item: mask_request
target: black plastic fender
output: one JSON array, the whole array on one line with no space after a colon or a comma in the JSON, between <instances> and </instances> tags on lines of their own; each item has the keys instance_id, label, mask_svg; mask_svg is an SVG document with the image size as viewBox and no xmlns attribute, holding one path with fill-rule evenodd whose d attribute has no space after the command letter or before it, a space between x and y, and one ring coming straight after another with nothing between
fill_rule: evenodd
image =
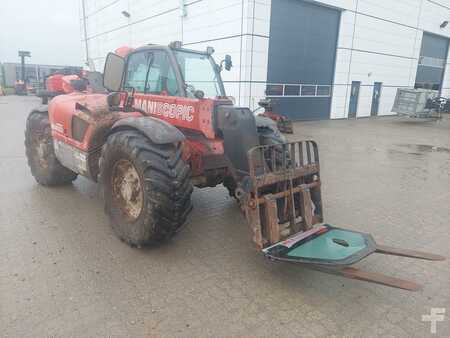
<instances>
[{"instance_id":1,"label":"black plastic fender","mask_svg":"<svg viewBox=\"0 0 450 338\"><path fill-rule=\"evenodd\" d=\"M155 118L147 116L141 117L128 117L115 122L109 133L109 135L119 130L135 129L141 132L155 144L164 144L177 143L185 140L184 134L174 126L165 121Z\"/></svg>"},{"instance_id":2,"label":"black plastic fender","mask_svg":"<svg viewBox=\"0 0 450 338\"><path fill-rule=\"evenodd\" d=\"M277 126L277 123L268 117L256 115L255 119L259 137L260 135L260 144L268 144L267 142L262 142L263 140L261 138L273 140L269 144L278 144L287 142L286 138L282 135Z\"/></svg>"}]
</instances>

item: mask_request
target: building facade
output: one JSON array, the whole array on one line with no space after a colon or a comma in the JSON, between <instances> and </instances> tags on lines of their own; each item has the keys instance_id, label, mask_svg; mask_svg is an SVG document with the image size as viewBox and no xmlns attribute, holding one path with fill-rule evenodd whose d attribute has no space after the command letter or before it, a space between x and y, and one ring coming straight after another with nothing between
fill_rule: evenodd
<instances>
[{"instance_id":1,"label":"building facade","mask_svg":"<svg viewBox=\"0 0 450 338\"><path fill-rule=\"evenodd\" d=\"M40 87L48 76L56 72L78 72L82 70L82 67L70 66L47 65L37 64L25 64L25 79L26 83L32 85L36 87ZM22 67L20 63L6 62L4 63L0 63L0 85L4 87L14 87L16 81L21 80L22 75L21 74Z\"/></svg>"},{"instance_id":2,"label":"building facade","mask_svg":"<svg viewBox=\"0 0 450 338\"><path fill-rule=\"evenodd\" d=\"M256 108L260 99L266 97L271 98L277 111L298 120L328 119L390 115L397 88L406 87L426 88L440 91L442 96L450 96L450 73L448 65L448 50L450 34L450 0L325 0L317 1L295 0L81 0L81 25L86 56L90 65L101 71L107 53L123 45L138 47L149 43L166 44L172 41L182 41L187 48L204 50L208 46L214 46L216 62L228 54L232 55L234 66L231 71L223 73L227 94L235 97L238 105Z\"/></svg>"}]
</instances>

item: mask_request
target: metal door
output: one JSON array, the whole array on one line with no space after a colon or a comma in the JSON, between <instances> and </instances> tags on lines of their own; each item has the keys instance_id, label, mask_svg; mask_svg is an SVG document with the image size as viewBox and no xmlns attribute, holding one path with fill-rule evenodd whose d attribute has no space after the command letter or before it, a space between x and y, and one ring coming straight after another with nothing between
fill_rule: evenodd
<instances>
[{"instance_id":1,"label":"metal door","mask_svg":"<svg viewBox=\"0 0 450 338\"><path fill-rule=\"evenodd\" d=\"M349 112L348 117L351 118L356 118L357 114L357 111L359 96L361 82L359 81L353 81L352 84L351 88L351 92L349 106Z\"/></svg>"},{"instance_id":2,"label":"metal door","mask_svg":"<svg viewBox=\"0 0 450 338\"><path fill-rule=\"evenodd\" d=\"M381 96L382 83L380 82L375 82L374 84L372 100L371 111L371 116L377 116L379 111L380 96Z\"/></svg>"},{"instance_id":3,"label":"metal door","mask_svg":"<svg viewBox=\"0 0 450 338\"><path fill-rule=\"evenodd\" d=\"M331 88L333 83L336 51L340 20L340 11L333 8L318 5L310 1L288 0L276 0L271 8L267 80L267 96L273 99L273 107L275 112L285 115L294 120L310 120L329 119L330 113L332 91ZM286 86L278 86L282 83ZM320 86L316 91L316 85Z\"/></svg>"}]
</instances>

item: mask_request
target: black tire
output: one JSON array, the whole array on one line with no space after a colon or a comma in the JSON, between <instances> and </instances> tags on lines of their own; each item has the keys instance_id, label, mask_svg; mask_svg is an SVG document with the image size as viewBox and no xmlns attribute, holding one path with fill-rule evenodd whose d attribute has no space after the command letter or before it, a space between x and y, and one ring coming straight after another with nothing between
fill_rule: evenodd
<instances>
[{"instance_id":1,"label":"black tire","mask_svg":"<svg viewBox=\"0 0 450 338\"><path fill-rule=\"evenodd\" d=\"M54 186L68 184L77 178L77 174L63 166L58 160L55 154L48 115L44 112L36 111L32 111L28 117L26 125L25 136L25 148L29 166L34 177L39 184L47 186Z\"/></svg>"},{"instance_id":2,"label":"black tire","mask_svg":"<svg viewBox=\"0 0 450 338\"><path fill-rule=\"evenodd\" d=\"M152 143L149 139L137 131L131 130L117 132L109 136L103 148L100 163L100 181L103 187L105 206L105 211L109 215L113 229L118 237L130 245L136 247L146 246L163 242L174 236L177 231L185 222L188 215L192 209L191 196L193 189L190 177L190 168L182 159L181 145L168 144L162 145Z\"/></svg>"}]
</instances>

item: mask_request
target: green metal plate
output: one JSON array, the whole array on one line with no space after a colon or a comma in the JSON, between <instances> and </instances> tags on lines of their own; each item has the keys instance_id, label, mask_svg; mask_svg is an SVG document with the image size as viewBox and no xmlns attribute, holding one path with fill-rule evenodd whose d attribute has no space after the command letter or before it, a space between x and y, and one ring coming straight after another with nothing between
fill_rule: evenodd
<instances>
[{"instance_id":1,"label":"green metal plate","mask_svg":"<svg viewBox=\"0 0 450 338\"><path fill-rule=\"evenodd\" d=\"M342 260L366 248L366 244L365 239L362 234L338 229L332 229L327 232L291 250L287 254L287 256L292 257L309 258L329 260ZM339 244L340 241L343 244Z\"/></svg>"},{"instance_id":2,"label":"green metal plate","mask_svg":"<svg viewBox=\"0 0 450 338\"><path fill-rule=\"evenodd\" d=\"M371 235L354 231L337 228L327 224L323 224L306 232L298 234L286 240L263 250L264 254L272 259L297 262L307 264L347 266L353 264L375 251L376 247L375 243Z\"/></svg>"}]
</instances>

